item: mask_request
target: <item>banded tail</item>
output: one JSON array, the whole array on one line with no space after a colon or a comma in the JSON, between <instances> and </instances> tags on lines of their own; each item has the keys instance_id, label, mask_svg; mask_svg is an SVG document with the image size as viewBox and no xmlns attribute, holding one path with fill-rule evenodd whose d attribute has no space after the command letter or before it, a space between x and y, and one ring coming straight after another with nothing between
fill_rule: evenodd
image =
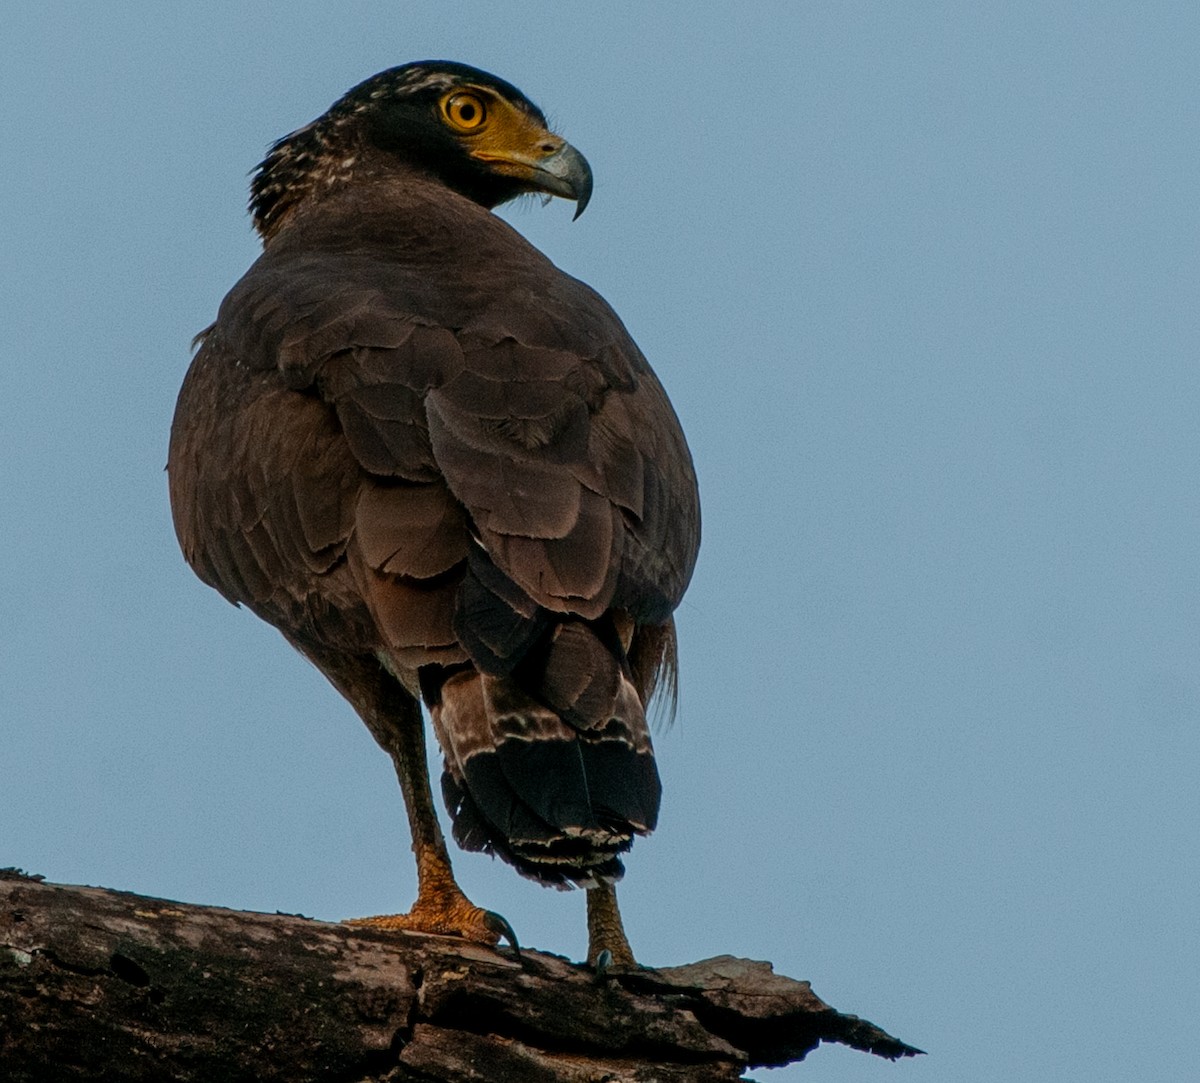
<instances>
[{"instance_id":1,"label":"banded tail","mask_svg":"<svg viewBox=\"0 0 1200 1083\"><path fill-rule=\"evenodd\" d=\"M634 835L649 833L656 825L661 789L644 708L625 651L610 622L569 619L554 624L509 675L484 674L472 666L443 672L440 687L425 689L436 733L446 758L442 790L453 821L453 836L464 849L496 853L528 877L563 888L619 878L624 870L618 855L630 848Z\"/></svg>"}]
</instances>

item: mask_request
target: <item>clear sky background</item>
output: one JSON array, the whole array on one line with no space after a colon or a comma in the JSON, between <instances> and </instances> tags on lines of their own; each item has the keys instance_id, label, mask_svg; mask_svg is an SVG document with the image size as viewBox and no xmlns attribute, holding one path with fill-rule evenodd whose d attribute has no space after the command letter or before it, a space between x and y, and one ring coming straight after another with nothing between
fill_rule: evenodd
<instances>
[{"instance_id":1,"label":"clear sky background","mask_svg":"<svg viewBox=\"0 0 1200 1083\"><path fill-rule=\"evenodd\" d=\"M762 1081L1070 1081L1192 1079L1200 992L1200 426L1198 5L1193 2L834 3L54 3L9 5L0 46L0 538L0 860L50 877L199 902L334 918L406 909L416 889L403 808L389 762L348 707L273 631L196 581L174 543L163 471L172 409L196 333L258 252L244 207L248 174L273 139L309 121L361 78L408 59L451 58L482 66L521 86L590 159L598 182L588 213L530 202L503 213L537 245L610 299L663 378L687 430L703 488L705 538L699 568L680 613L683 694L678 722L656 740L666 794L659 832L635 846L621 896L633 945L646 964L676 964L726 952L770 960L841 1009L868 1017L931 1055L895 1066L831 1046ZM506 914L526 943L579 958L585 949L584 896L540 889L484 856L459 855L456 868L475 901Z\"/></svg>"}]
</instances>

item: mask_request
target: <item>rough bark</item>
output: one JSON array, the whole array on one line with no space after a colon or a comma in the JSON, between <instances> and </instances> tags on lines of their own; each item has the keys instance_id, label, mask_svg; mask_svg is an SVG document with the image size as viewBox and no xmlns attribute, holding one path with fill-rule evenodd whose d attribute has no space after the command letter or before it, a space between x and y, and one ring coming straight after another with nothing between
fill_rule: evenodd
<instances>
[{"instance_id":1,"label":"rough bark","mask_svg":"<svg viewBox=\"0 0 1200 1083\"><path fill-rule=\"evenodd\" d=\"M598 975L555 955L492 949L450 938L369 931L282 914L270 915L188 905L96 888L52 885L11 870L0 874L0 1077L11 1083L99 1079L109 1083L250 1083L468 1083L635 1083L734 1083L748 1067L778 1065L801 1059L824 1040L894 1059L919 1052L863 1020L836 1012L813 994L808 984L773 974L770 964L724 956L681 967Z\"/></svg>"}]
</instances>

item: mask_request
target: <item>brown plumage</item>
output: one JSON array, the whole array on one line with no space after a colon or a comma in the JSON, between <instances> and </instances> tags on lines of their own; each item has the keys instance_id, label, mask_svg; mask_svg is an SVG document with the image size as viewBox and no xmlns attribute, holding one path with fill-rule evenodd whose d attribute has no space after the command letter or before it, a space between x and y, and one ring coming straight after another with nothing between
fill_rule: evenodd
<instances>
[{"instance_id":1,"label":"brown plumage","mask_svg":"<svg viewBox=\"0 0 1200 1083\"><path fill-rule=\"evenodd\" d=\"M615 314L593 290L557 269L489 208L524 191L545 191L587 202L591 176L581 155L546 130L542 114L512 86L466 66L439 62L394 68L355 88L322 118L276 145L254 181L252 207L265 252L224 300L184 382L172 431L169 468L172 509L184 556L204 581L275 626L345 694L398 764L419 861L437 865L411 914L393 922L425 929L444 852L414 750L420 740L418 698L427 703L445 759L443 789L460 845L498 854L527 875L559 886L617 878L631 838L654 828L660 795L644 707L659 678L675 679L672 614L691 576L699 539L699 502L688 448L662 387ZM497 926L467 919L452 930L493 940Z\"/></svg>"}]
</instances>

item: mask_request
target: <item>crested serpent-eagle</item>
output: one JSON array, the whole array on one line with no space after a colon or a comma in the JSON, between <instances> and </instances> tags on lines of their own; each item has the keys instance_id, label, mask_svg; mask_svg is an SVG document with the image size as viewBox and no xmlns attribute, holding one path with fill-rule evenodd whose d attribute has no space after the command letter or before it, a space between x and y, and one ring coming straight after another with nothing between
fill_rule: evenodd
<instances>
[{"instance_id":1,"label":"crested serpent-eagle","mask_svg":"<svg viewBox=\"0 0 1200 1083\"><path fill-rule=\"evenodd\" d=\"M589 287L559 270L491 210L525 192L566 197L581 214L593 189L589 165L516 87L476 69L452 62L420 62L386 70L349 91L319 119L276 142L253 177L250 207L264 252L224 300L183 382L171 434L168 471L175 528L186 560L204 582L273 625L344 694L394 761L407 806L418 870L418 899L407 914L359 920L375 926L456 934L489 943L513 934L504 919L469 902L455 883L431 797L420 703L424 701L444 757L443 792L460 846L498 855L529 877L559 887L588 887L589 957L632 963L612 888L633 837L654 829L661 799L645 708L656 687L674 688L676 650L672 615L691 577L699 542L699 499L689 449L662 386L611 307Z\"/></svg>"}]
</instances>

